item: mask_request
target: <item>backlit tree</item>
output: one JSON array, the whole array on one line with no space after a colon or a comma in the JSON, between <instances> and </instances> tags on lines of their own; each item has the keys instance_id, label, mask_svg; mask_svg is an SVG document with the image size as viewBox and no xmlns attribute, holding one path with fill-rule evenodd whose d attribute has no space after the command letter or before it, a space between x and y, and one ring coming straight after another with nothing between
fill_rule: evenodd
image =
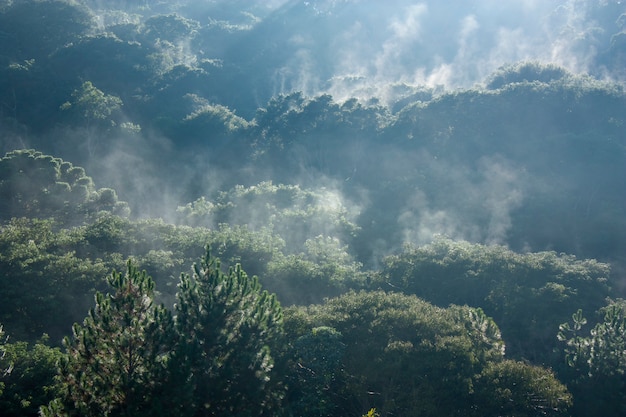
<instances>
[{"instance_id":1,"label":"backlit tree","mask_svg":"<svg viewBox=\"0 0 626 417\"><path fill-rule=\"evenodd\" d=\"M281 389L272 372L273 360L269 347L271 341L282 328L282 309L274 296L262 290L256 277L248 277L239 264L225 273L221 271L219 261L211 257L208 251L200 265L195 265L192 276L183 274L180 281L176 311L176 321L179 343L172 361L172 366L186 384L187 398L183 401L193 409L185 415L202 416L255 416L266 415L275 401L280 397Z\"/></svg>"},{"instance_id":2,"label":"backlit tree","mask_svg":"<svg viewBox=\"0 0 626 417\"><path fill-rule=\"evenodd\" d=\"M161 395L165 384L167 355L171 349L173 323L169 313L164 307L153 305L154 281L144 272L140 272L129 260L126 274L113 272L107 279L114 293L108 296L97 292L95 306L81 325L75 324L72 337L64 340L67 353L60 363L58 381L62 394L46 408L42 408L42 415L49 416L156 416L167 413L163 403L168 396Z\"/></svg>"}]
</instances>

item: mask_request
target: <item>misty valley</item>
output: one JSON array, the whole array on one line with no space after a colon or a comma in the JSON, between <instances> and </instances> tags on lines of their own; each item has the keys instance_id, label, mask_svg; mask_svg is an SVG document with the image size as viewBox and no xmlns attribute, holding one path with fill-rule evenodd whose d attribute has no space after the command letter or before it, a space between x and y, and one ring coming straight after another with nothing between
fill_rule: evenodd
<instances>
[{"instance_id":1,"label":"misty valley","mask_svg":"<svg viewBox=\"0 0 626 417\"><path fill-rule=\"evenodd\" d=\"M239 416L332 417L451 416L625 416L626 407L626 4L616 0L517 1L502 5L487 0L411 1L340 0L200 1L0 0L0 416Z\"/></svg>"}]
</instances>

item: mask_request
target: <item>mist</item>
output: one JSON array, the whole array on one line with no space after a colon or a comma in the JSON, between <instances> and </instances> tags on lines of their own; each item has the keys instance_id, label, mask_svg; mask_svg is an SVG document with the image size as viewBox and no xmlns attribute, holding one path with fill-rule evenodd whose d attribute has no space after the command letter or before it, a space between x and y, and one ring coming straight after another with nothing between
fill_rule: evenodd
<instances>
[{"instance_id":1,"label":"mist","mask_svg":"<svg viewBox=\"0 0 626 417\"><path fill-rule=\"evenodd\" d=\"M164 3L147 1L143 6L130 7L129 3L91 3L101 22L122 23L139 18L144 20L155 14L177 13L198 25L196 31L174 41L176 53L170 57L172 63L191 63L205 59L219 59L231 70L229 85L238 86L240 99L237 109L247 117L251 117L256 107L262 107L273 95L300 91L311 96L327 93L339 101L355 97L363 99L376 98L390 105L415 89L455 90L480 84L500 66L523 61L534 61L558 65L575 74L587 73L602 79L624 81L626 77L622 58L615 59L615 52L625 28L621 16L626 10L620 1L553 0L501 2L493 0L452 1L448 2L400 0L385 4L371 0L314 1L230 2L225 1ZM210 31L215 34L228 34L226 42L206 43L200 38ZM123 18L110 12L115 4L124 12ZM404 94L398 94L398 86L403 86Z\"/></svg>"},{"instance_id":2,"label":"mist","mask_svg":"<svg viewBox=\"0 0 626 417\"><path fill-rule=\"evenodd\" d=\"M173 415L212 409L213 414L348 415L617 415L625 408L624 365L624 319L626 307L626 4L620 0L453 0L449 1L307 0L180 0L0 0L0 157L0 386L0 408L11 415L70 414L95 407L71 383L83 384L109 413L115 411L107 397L141 401L137 408L122 404L116 410L145 410L171 403ZM112 383L103 383L101 364L116 364L120 357L141 365L133 387L144 387L150 395L118 396L117 382L128 377L127 366L111 367ZM68 365L55 377L58 362ZM172 381L186 382L171 391Z\"/></svg>"},{"instance_id":3,"label":"mist","mask_svg":"<svg viewBox=\"0 0 626 417\"><path fill-rule=\"evenodd\" d=\"M249 189L264 184L296 186L317 196L316 205L332 194L358 231L353 237L339 236L341 242L355 244L358 260L373 266L381 256L399 251L404 243L427 244L437 235L483 243L509 245L519 250L559 249L597 256L605 249L590 250L585 235L606 226L607 213L621 212L623 200L615 196L616 177L599 189L568 170L567 164L593 165L595 182L612 173L565 143L586 131L597 132L599 148L620 149L625 68L623 47L625 6L619 1L430 1L325 1L228 2L86 1L76 10L85 25L59 45L43 50L27 33L12 35L24 45L12 56L7 53L7 82L4 88L2 150L31 146L83 165L99 186L114 188L136 218L160 217L170 222L180 221L181 208L202 198L212 201L239 186ZM562 207L571 205L573 229L560 225L556 240L535 230L525 231L529 209L542 214L550 197ZM221 221L246 224L256 231L272 221L248 206L219 221L208 217L203 226L217 227ZM105 102L93 97L80 101L76 92L89 80ZM31 77L45 95L27 107L32 85L19 81ZM293 224L280 226L282 233L304 234L296 216ZM606 115L594 110L594 94L605 95ZM554 143L554 160L540 150L544 142ZM335 228L316 226L315 234L337 235ZM44 74L55 74L54 90ZM305 236L285 239L304 243Z\"/></svg>"},{"instance_id":4,"label":"mist","mask_svg":"<svg viewBox=\"0 0 626 417\"><path fill-rule=\"evenodd\" d=\"M250 35L246 40L260 39L253 47L265 52L289 51L276 67L265 68L266 63L254 60L250 63L274 79L273 94L302 91L309 95L329 93L338 100L354 97L368 98L376 97L390 103L398 99L391 93L394 85L451 89L466 88L483 82L486 77L503 65L521 61L535 61L555 64L575 73L589 73L601 78L624 80L624 68L606 62L605 56L612 47L616 35L625 29L618 19L625 7L619 2L569 1L529 1L503 2L483 0L479 1L430 2L398 1L383 4L375 1L336 1L286 2L273 9L250 28Z\"/></svg>"}]
</instances>

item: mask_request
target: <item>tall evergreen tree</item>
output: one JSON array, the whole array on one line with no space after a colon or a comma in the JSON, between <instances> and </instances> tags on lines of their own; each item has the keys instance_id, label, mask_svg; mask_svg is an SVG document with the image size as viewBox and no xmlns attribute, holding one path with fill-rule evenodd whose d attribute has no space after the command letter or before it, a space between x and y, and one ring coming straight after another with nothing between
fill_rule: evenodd
<instances>
[{"instance_id":1,"label":"tall evergreen tree","mask_svg":"<svg viewBox=\"0 0 626 417\"><path fill-rule=\"evenodd\" d=\"M62 394L47 407L42 407L42 416L148 416L171 415L163 403L169 396L161 395L165 386L167 357L171 347L173 323L170 313L163 307L153 305L154 281L145 272L141 272L128 260L126 274L113 272L107 279L114 293L108 295L96 293L96 304L82 325L74 324L73 337L64 340L67 355L61 360L58 378L58 384Z\"/></svg>"},{"instance_id":2,"label":"tall evergreen tree","mask_svg":"<svg viewBox=\"0 0 626 417\"><path fill-rule=\"evenodd\" d=\"M598 323L590 330L588 336L583 329L588 322L581 309L572 315L572 323L561 323L558 335L558 339L565 344L564 351L566 362L571 368L562 372L569 379L574 399L573 416L582 416L598 415L607 416L626 416L626 300L612 300L606 307L599 310L604 314L604 320Z\"/></svg>"},{"instance_id":3,"label":"tall evergreen tree","mask_svg":"<svg viewBox=\"0 0 626 417\"><path fill-rule=\"evenodd\" d=\"M187 397L183 402L189 405L184 415L203 416L259 416L268 414L282 393L281 385L272 373L273 361L269 346L274 337L282 330L282 310L274 295L262 290L256 277L249 277L238 264L227 273L221 272L219 260L212 258L208 249L206 255L199 266L195 264L192 276L183 274L180 281L176 311L176 323L179 342L171 362L173 368L181 379L188 378L172 385L181 386L185 381Z\"/></svg>"}]
</instances>

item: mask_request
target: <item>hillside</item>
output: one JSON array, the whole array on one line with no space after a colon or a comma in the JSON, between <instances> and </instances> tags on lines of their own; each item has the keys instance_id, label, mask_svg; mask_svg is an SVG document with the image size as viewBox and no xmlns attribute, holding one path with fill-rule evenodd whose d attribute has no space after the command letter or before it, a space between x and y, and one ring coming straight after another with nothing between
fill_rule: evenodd
<instances>
[{"instance_id":1,"label":"hillside","mask_svg":"<svg viewBox=\"0 0 626 417\"><path fill-rule=\"evenodd\" d=\"M485 0L455 1L450 5L402 0L390 8L373 1L130 1L0 0L0 406L1 415L88 415L215 415L355 416L622 415L626 409L626 324L626 91L626 5L616 1L517 2L497 6Z\"/></svg>"}]
</instances>

